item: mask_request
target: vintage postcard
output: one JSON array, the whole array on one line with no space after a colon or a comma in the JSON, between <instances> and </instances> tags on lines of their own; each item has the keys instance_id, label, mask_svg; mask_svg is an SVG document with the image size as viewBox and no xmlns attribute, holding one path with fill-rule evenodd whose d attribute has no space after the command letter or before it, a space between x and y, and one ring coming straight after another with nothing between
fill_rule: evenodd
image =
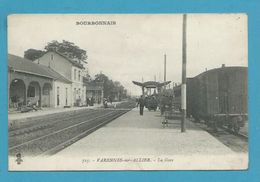
<instances>
[{"instance_id":1,"label":"vintage postcard","mask_svg":"<svg viewBox=\"0 0 260 182\"><path fill-rule=\"evenodd\" d=\"M101 170L247 170L249 161L248 156L248 49L247 14L243 14L14 14L8 16L8 107L9 171L31 171L80 170L84 171Z\"/></svg>"}]
</instances>

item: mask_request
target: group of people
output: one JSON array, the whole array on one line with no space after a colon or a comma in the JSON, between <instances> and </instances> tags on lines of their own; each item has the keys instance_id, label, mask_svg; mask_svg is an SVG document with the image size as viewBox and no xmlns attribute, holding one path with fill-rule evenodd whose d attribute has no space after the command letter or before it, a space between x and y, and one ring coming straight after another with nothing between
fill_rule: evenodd
<instances>
[{"instance_id":1,"label":"group of people","mask_svg":"<svg viewBox=\"0 0 260 182\"><path fill-rule=\"evenodd\" d=\"M93 97L89 98L87 98L86 101L87 106L93 106L95 101Z\"/></svg>"},{"instance_id":2,"label":"group of people","mask_svg":"<svg viewBox=\"0 0 260 182\"><path fill-rule=\"evenodd\" d=\"M11 102L9 103L12 103L14 108L19 108L23 105L24 99L23 98L16 95L15 95L11 97L10 100Z\"/></svg>"},{"instance_id":3,"label":"group of people","mask_svg":"<svg viewBox=\"0 0 260 182\"><path fill-rule=\"evenodd\" d=\"M160 109L161 113L162 116L164 114L165 110L173 108L172 107L173 98L172 96L168 96L162 95L160 98L159 104L158 102ZM137 107L139 107L139 112L141 116L142 116L144 112L144 108L147 104L147 102L148 98L143 95L142 95L136 100L137 104ZM153 98L152 100L155 102L156 102L157 102L156 99ZM157 107L157 103L156 103L156 107ZM154 104L153 102L152 104Z\"/></svg>"},{"instance_id":4,"label":"group of people","mask_svg":"<svg viewBox=\"0 0 260 182\"><path fill-rule=\"evenodd\" d=\"M109 101L111 105L112 103L112 97L107 97L109 98L104 98L103 101L104 108L107 108L108 107L108 103Z\"/></svg>"},{"instance_id":5,"label":"group of people","mask_svg":"<svg viewBox=\"0 0 260 182\"><path fill-rule=\"evenodd\" d=\"M36 111L40 109L39 102L39 100L37 100L33 102L31 100L27 100L26 105L23 98L16 95L15 95L10 98L12 105L13 103L13 108L15 108L19 111L23 112Z\"/></svg>"}]
</instances>

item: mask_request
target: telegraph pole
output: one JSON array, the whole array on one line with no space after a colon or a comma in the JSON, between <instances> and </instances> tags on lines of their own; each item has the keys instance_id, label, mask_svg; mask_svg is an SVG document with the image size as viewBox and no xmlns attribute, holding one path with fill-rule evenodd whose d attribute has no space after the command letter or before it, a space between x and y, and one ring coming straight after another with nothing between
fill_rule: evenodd
<instances>
[{"instance_id":1,"label":"telegraph pole","mask_svg":"<svg viewBox=\"0 0 260 182\"><path fill-rule=\"evenodd\" d=\"M181 94L181 109L182 113L181 124L181 132L185 132L186 128L185 128L186 110L186 26L187 16L185 13L183 16L183 28L182 45L182 77Z\"/></svg>"},{"instance_id":2,"label":"telegraph pole","mask_svg":"<svg viewBox=\"0 0 260 182\"><path fill-rule=\"evenodd\" d=\"M144 95L144 86L142 86L142 95ZM144 81L143 76L142 78L142 84Z\"/></svg>"},{"instance_id":3,"label":"telegraph pole","mask_svg":"<svg viewBox=\"0 0 260 182\"><path fill-rule=\"evenodd\" d=\"M166 82L166 54L164 54L164 82ZM164 91L166 88L166 84L164 87Z\"/></svg>"}]
</instances>

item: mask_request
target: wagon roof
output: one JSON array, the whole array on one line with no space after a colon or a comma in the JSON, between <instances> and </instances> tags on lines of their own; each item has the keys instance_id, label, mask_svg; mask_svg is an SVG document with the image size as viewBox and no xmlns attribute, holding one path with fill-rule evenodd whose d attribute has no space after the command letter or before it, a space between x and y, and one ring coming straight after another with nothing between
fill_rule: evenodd
<instances>
[{"instance_id":1,"label":"wagon roof","mask_svg":"<svg viewBox=\"0 0 260 182\"><path fill-rule=\"evenodd\" d=\"M232 71L239 70L243 70L247 71L248 67L240 66L232 66L228 67L224 67L216 68L209 70L203 72L198 75L197 75L192 78L203 76L203 75L215 72L222 71Z\"/></svg>"}]
</instances>

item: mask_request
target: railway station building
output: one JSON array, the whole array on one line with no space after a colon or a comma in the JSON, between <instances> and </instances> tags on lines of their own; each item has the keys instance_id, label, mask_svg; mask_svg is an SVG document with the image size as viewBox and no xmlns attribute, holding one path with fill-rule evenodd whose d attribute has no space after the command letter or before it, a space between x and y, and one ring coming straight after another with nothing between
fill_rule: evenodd
<instances>
[{"instance_id":1,"label":"railway station building","mask_svg":"<svg viewBox=\"0 0 260 182\"><path fill-rule=\"evenodd\" d=\"M66 55L53 51L49 51L39 58L33 61L17 56L9 54L8 59L8 80L9 85L8 89L9 97L9 110L16 109L22 106L31 104L36 105L39 107L61 107L83 106L87 104L87 98L94 98L95 103L101 103L103 99L103 83L99 83L92 81L85 81L88 74L88 70L86 70L86 62L81 62L71 59Z\"/></svg>"},{"instance_id":2,"label":"railway station building","mask_svg":"<svg viewBox=\"0 0 260 182\"><path fill-rule=\"evenodd\" d=\"M87 104L86 103L86 87L83 82L83 78L86 74L86 71L83 65L83 62L69 58L69 55L64 55L58 52L52 51L50 51L46 53L41 57L34 61L35 63L46 66L55 71L67 79L71 81L71 90L72 96L70 102L71 102L73 106L78 106Z\"/></svg>"},{"instance_id":3,"label":"railway station building","mask_svg":"<svg viewBox=\"0 0 260 182\"><path fill-rule=\"evenodd\" d=\"M8 54L8 78L9 110L16 109L21 106L30 104L34 104L40 107L63 107L67 105L71 105L71 81L62 75L48 67L43 65L32 63L34 62L14 55Z\"/></svg>"}]
</instances>

